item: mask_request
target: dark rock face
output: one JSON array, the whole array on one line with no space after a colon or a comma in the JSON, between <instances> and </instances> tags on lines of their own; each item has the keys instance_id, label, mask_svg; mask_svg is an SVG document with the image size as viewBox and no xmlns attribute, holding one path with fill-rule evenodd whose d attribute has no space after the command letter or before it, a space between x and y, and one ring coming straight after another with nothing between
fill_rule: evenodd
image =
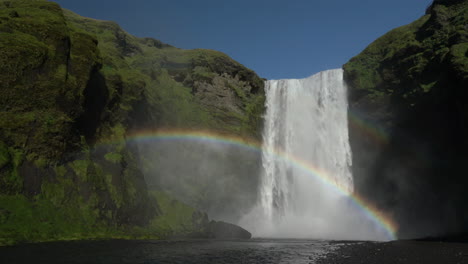
<instances>
[{"instance_id":1,"label":"dark rock face","mask_svg":"<svg viewBox=\"0 0 468 264\"><path fill-rule=\"evenodd\" d=\"M228 223L221 221L211 221L207 226L207 234L209 238L224 239L249 239L252 237L251 233L239 226Z\"/></svg>"},{"instance_id":2,"label":"dark rock face","mask_svg":"<svg viewBox=\"0 0 468 264\"><path fill-rule=\"evenodd\" d=\"M466 0L433 0L433 1L429 7L427 8L426 13L426 14L430 14L431 13L434 6L438 4L448 5L461 3Z\"/></svg>"},{"instance_id":3,"label":"dark rock face","mask_svg":"<svg viewBox=\"0 0 468 264\"><path fill-rule=\"evenodd\" d=\"M395 29L378 39L344 66L346 79L350 87L350 141L353 154L353 171L356 182L357 191L390 213L399 224L399 237L403 238L461 232L468 230L468 196L465 191L468 186L468 169L465 164L467 159L468 108L466 102L468 98L468 66L467 1L435 1L428 11L430 13L411 24Z\"/></svg>"}]
</instances>

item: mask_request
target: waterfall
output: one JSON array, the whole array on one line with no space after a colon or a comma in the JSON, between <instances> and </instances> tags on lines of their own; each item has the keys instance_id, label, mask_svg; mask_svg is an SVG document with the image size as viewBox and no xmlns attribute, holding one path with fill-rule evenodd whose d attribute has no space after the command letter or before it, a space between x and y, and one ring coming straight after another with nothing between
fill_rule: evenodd
<instances>
[{"instance_id":1,"label":"waterfall","mask_svg":"<svg viewBox=\"0 0 468 264\"><path fill-rule=\"evenodd\" d=\"M255 236L266 237L317 238L332 239L369 239L380 240L385 239L363 218L361 213L357 211L348 195L353 191L353 180L351 171L352 159L348 137L347 98L347 89L343 79L343 69L325 71L304 79L271 80L266 82L266 113L263 135L262 172L259 190L259 201L254 210L244 218L241 224L251 229Z\"/></svg>"},{"instance_id":2,"label":"waterfall","mask_svg":"<svg viewBox=\"0 0 468 264\"><path fill-rule=\"evenodd\" d=\"M284 214L292 200L300 198L294 190L301 181L311 181L310 175L300 175L305 172L298 171L289 160L278 159L276 152L280 151L290 157L299 157L304 161L320 171L326 171L329 177L338 185L351 192L353 187L352 178L350 170L351 162L351 153L348 140L347 107L347 101L346 88L342 80L342 69L322 72L305 79L274 80L266 82L266 92L267 96L266 105L267 110L263 135L264 141L262 159L264 171L262 176L260 193L262 205L269 215ZM309 191L319 191L314 188Z\"/></svg>"}]
</instances>

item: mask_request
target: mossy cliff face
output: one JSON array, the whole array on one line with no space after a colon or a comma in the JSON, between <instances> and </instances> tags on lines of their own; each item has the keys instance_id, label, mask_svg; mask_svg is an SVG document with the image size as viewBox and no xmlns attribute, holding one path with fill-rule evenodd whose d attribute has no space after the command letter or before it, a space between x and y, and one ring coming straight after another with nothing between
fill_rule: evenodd
<instances>
[{"instance_id":1,"label":"mossy cliff face","mask_svg":"<svg viewBox=\"0 0 468 264\"><path fill-rule=\"evenodd\" d=\"M81 17L69 11L64 12L69 23L80 30L96 36L103 63L101 71L109 91L109 102L116 100L126 100L120 105L114 105L108 116L113 119L120 110L129 122L125 129L131 134L143 131L163 130L194 131L209 131L223 137L235 137L241 140L261 141L262 115L264 111L264 82L252 71L220 52L200 49L192 50L182 50L149 38L137 38L126 33L115 23ZM142 144L136 144L139 154L140 165L151 188L157 190L165 190L175 197L190 205L207 212L211 216L224 220L235 221L252 206L256 199L256 188L261 157L259 152L214 144L201 144L195 140L169 141L148 140Z\"/></svg>"},{"instance_id":2,"label":"mossy cliff face","mask_svg":"<svg viewBox=\"0 0 468 264\"><path fill-rule=\"evenodd\" d=\"M176 128L189 130L206 129L248 138L260 138L261 115L263 111L263 81L253 72L220 52L200 49L192 50L182 50L149 38L137 38L125 32L114 22L96 20L82 17L65 10L66 19L70 25L97 38L103 66L101 72L105 76L111 97L118 97L126 101L123 108L131 108L132 101L136 101L131 122L134 129L147 129Z\"/></svg>"},{"instance_id":3,"label":"mossy cliff face","mask_svg":"<svg viewBox=\"0 0 468 264\"><path fill-rule=\"evenodd\" d=\"M400 226L399 237L410 237L468 231L468 196L465 190L468 185L466 162L468 156L467 147L468 119L467 94L468 80L468 1L441 1L433 3L427 10L427 14L411 24L392 30L371 44L360 54L344 65L345 78L350 87L350 139L353 152L353 170L358 191L392 213Z\"/></svg>"},{"instance_id":4,"label":"mossy cliff face","mask_svg":"<svg viewBox=\"0 0 468 264\"><path fill-rule=\"evenodd\" d=\"M115 113L112 118L105 115L111 110L107 103L111 96L104 76L100 71L102 64L102 57L96 37L80 30L67 22L60 7L56 4L43 1L0 1L0 91L2 95L0 99L0 146L2 155L0 169L0 243L11 243L17 241L36 241L114 236L126 236L123 230L135 225L146 225L157 213L156 206L145 191L145 182L134 161L134 153L126 148L124 143L110 145L101 149L94 149L94 144L104 137L120 142L124 139L126 111Z\"/></svg>"},{"instance_id":5,"label":"mossy cliff face","mask_svg":"<svg viewBox=\"0 0 468 264\"><path fill-rule=\"evenodd\" d=\"M160 209L156 196L148 193L141 167L139 150L124 140L134 130L176 127L187 129L216 129L222 133L234 133L245 138L258 137L260 115L263 110L263 83L254 73L221 53L207 50L184 51L151 39L140 39L127 34L115 23L84 18L62 9L55 3L43 1L0 1L0 105L0 244L28 241L109 237L161 237L172 233L156 223L171 213ZM214 100L212 95L219 92L227 95ZM195 211L195 219L203 219L203 215Z\"/></svg>"}]
</instances>

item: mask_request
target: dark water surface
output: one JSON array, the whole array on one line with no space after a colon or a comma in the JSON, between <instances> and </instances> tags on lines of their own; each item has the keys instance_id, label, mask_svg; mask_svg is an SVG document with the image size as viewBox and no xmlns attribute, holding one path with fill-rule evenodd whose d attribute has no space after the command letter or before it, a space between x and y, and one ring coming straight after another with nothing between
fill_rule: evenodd
<instances>
[{"instance_id":1,"label":"dark water surface","mask_svg":"<svg viewBox=\"0 0 468 264\"><path fill-rule=\"evenodd\" d=\"M18 245L19 246L0 247L0 264L29 263L33 264L44 263L101 263L105 264L128 263L142 264L167 263L207 263L211 264L236 263L314 263L319 259L339 248L340 243L323 241L307 240L285 240L254 239L250 240L235 240L231 241L219 240L185 240L163 241L144 240L132 241L119 240L103 241L82 241L60 242Z\"/></svg>"}]
</instances>

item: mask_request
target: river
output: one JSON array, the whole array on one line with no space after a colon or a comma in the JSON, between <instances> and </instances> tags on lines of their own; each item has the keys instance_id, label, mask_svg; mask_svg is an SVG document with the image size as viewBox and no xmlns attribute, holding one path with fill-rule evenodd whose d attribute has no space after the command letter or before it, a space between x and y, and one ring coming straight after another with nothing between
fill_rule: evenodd
<instances>
[{"instance_id":1,"label":"river","mask_svg":"<svg viewBox=\"0 0 468 264\"><path fill-rule=\"evenodd\" d=\"M168 240L164 241L152 240L123 240L89 241L52 242L0 247L0 263L4 264L23 263L89 263L112 264L122 263L141 264L180 263L188 264L193 263L221 264L228 263L284 263L305 264L314 263L319 259L339 248L340 243L314 240L292 240L253 239L249 240Z\"/></svg>"}]
</instances>

